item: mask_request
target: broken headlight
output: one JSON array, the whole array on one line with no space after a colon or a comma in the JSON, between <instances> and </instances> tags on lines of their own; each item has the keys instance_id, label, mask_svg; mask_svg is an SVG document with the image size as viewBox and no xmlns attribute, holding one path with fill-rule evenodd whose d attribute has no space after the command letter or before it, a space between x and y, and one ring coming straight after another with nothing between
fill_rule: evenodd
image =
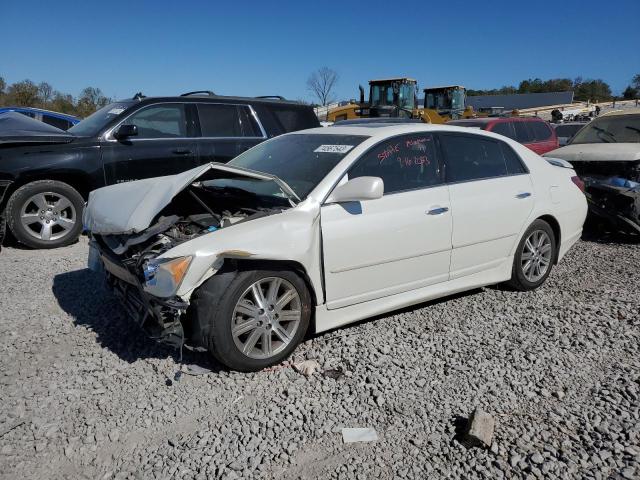
<instances>
[{"instance_id":1,"label":"broken headlight","mask_svg":"<svg viewBox=\"0 0 640 480\"><path fill-rule=\"evenodd\" d=\"M187 271L192 260L192 256L185 256L186 257L152 259L146 262L143 269L144 277L144 290L152 295L163 298L171 297L176 293Z\"/></svg>"}]
</instances>

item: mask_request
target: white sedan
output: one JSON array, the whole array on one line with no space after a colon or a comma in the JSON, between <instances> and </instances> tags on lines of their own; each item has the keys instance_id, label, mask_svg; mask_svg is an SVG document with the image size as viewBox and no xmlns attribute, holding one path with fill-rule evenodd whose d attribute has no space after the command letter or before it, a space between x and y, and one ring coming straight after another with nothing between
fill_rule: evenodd
<instances>
[{"instance_id":1,"label":"white sedan","mask_svg":"<svg viewBox=\"0 0 640 480\"><path fill-rule=\"evenodd\" d=\"M580 235L587 210L582 183L566 161L543 158L518 143L489 132L437 125L410 124L378 125L318 128L284 135L259 144L225 165L212 163L175 175L110 186L91 192L84 220L92 236L90 262L94 269L102 269L129 313L155 338L180 347L183 343L209 350L221 363L241 371L255 371L284 360L309 331L320 332L385 312L481 286L505 282L517 290L531 290L540 286Z\"/></svg>"}]
</instances>

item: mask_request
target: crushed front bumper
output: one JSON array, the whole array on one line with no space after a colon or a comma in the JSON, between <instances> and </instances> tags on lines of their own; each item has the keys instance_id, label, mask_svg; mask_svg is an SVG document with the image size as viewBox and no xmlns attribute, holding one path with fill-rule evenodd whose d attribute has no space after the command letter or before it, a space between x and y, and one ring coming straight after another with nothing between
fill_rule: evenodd
<instances>
[{"instance_id":1,"label":"crushed front bumper","mask_svg":"<svg viewBox=\"0 0 640 480\"><path fill-rule=\"evenodd\" d=\"M139 279L124 266L117 257L100 248L94 241L90 243L89 266L92 270L104 269L106 275L107 283L112 291L120 300L124 308L136 324L142 328L149 337L161 343L178 348L184 344L185 335L181 319L186 312L189 304L176 297L165 299L155 297L144 291L143 286Z\"/></svg>"},{"instance_id":2,"label":"crushed front bumper","mask_svg":"<svg viewBox=\"0 0 640 480\"><path fill-rule=\"evenodd\" d=\"M620 187L601 182L595 181L592 179L585 179L586 189L586 195L590 211L595 216L610 224L620 231L630 233L640 234L640 188L632 188Z\"/></svg>"}]
</instances>

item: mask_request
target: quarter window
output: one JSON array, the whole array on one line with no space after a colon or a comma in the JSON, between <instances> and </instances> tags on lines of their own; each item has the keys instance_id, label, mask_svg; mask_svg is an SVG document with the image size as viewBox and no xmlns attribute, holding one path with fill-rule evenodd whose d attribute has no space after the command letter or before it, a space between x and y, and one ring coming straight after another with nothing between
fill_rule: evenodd
<instances>
[{"instance_id":1,"label":"quarter window","mask_svg":"<svg viewBox=\"0 0 640 480\"><path fill-rule=\"evenodd\" d=\"M503 176L508 174L504 151L501 146L503 142L463 135L448 135L441 135L441 143L446 162L446 182L459 182Z\"/></svg>"},{"instance_id":2,"label":"quarter window","mask_svg":"<svg viewBox=\"0 0 640 480\"><path fill-rule=\"evenodd\" d=\"M263 137L263 134L254 116L248 107L242 105L239 109L240 116L240 120L242 131L245 137Z\"/></svg>"},{"instance_id":3,"label":"quarter window","mask_svg":"<svg viewBox=\"0 0 640 480\"><path fill-rule=\"evenodd\" d=\"M135 113L126 120L125 124L132 125L136 125L138 129L138 134L137 138L178 138L186 136L186 125L184 109L182 105L176 104L168 104L166 105L158 105L145 108Z\"/></svg>"},{"instance_id":4,"label":"quarter window","mask_svg":"<svg viewBox=\"0 0 640 480\"><path fill-rule=\"evenodd\" d=\"M441 169L433 134L418 134L399 136L378 144L362 156L356 164L349 172L349 179L365 176L381 177L383 181L385 194L437 185L442 184Z\"/></svg>"},{"instance_id":5,"label":"quarter window","mask_svg":"<svg viewBox=\"0 0 640 480\"><path fill-rule=\"evenodd\" d=\"M239 115L236 105L221 104L198 104L197 108L200 120L201 133L202 137L242 137Z\"/></svg>"}]
</instances>

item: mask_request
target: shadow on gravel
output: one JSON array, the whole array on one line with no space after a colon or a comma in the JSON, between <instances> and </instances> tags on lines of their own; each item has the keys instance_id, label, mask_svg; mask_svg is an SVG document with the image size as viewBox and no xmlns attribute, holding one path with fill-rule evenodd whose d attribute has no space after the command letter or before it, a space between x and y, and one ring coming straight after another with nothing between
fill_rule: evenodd
<instances>
[{"instance_id":1,"label":"shadow on gravel","mask_svg":"<svg viewBox=\"0 0 640 480\"><path fill-rule=\"evenodd\" d=\"M54 277L52 290L61 308L73 318L75 324L85 327L96 333L97 342L114 353L121 359L129 363L146 358L165 358L171 355L177 363L180 357L180 351L159 344L152 340L130 319L117 300L106 287L101 276L88 269L83 269L60 274ZM225 369L207 354L183 349L182 356L182 364L194 364L217 373Z\"/></svg>"},{"instance_id":2,"label":"shadow on gravel","mask_svg":"<svg viewBox=\"0 0 640 480\"><path fill-rule=\"evenodd\" d=\"M582 240L584 241L603 244L626 244L631 245L640 244L640 234L633 234L616 231L611 231L603 225L598 225L588 222L586 223L583 231Z\"/></svg>"}]
</instances>

